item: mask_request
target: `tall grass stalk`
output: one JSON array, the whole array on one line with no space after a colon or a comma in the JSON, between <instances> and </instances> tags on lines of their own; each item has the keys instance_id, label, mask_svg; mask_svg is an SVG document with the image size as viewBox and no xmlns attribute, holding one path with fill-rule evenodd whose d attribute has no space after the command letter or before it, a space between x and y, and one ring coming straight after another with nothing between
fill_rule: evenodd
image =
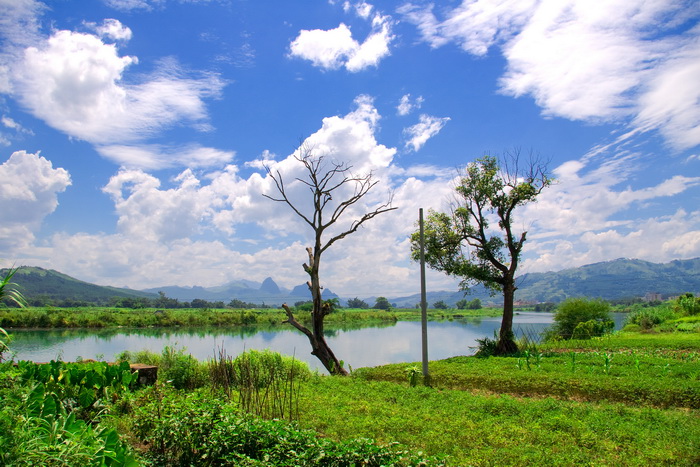
<instances>
[{"instance_id":1,"label":"tall grass stalk","mask_svg":"<svg viewBox=\"0 0 700 467\"><path fill-rule=\"evenodd\" d=\"M229 398L236 392L241 410L268 419L282 419L292 421L298 419L298 411L299 385L311 375L307 366L293 357L286 357L274 352L249 350L235 358L226 354L225 349L221 348L215 357L209 363L209 369L212 385L223 390Z\"/></svg>"}]
</instances>

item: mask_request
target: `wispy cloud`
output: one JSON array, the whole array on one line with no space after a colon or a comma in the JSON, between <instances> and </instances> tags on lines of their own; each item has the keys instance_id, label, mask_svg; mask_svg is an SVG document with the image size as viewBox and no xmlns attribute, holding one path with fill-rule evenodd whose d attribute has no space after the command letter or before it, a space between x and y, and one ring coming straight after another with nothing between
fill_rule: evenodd
<instances>
[{"instance_id":1,"label":"wispy cloud","mask_svg":"<svg viewBox=\"0 0 700 467\"><path fill-rule=\"evenodd\" d=\"M412 100L410 93L402 96L399 103L397 107L397 114L400 116L405 116L411 113L413 110L420 109L424 101L424 97L420 96Z\"/></svg>"},{"instance_id":2,"label":"wispy cloud","mask_svg":"<svg viewBox=\"0 0 700 467\"><path fill-rule=\"evenodd\" d=\"M404 134L407 139L405 146L415 151L417 151L422 148L425 143L432 137L438 134L450 119L449 117L437 117L421 114L418 123L404 130Z\"/></svg>"},{"instance_id":3,"label":"wispy cloud","mask_svg":"<svg viewBox=\"0 0 700 467\"><path fill-rule=\"evenodd\" d=\"M430 6L403 5L398 11L409 21L416 24L424 40L435 48L454 41L470 54L483 56L493 47L499 47L507 61L507 67L500 82L501 92L517 97L528 95L533 97L545 115L591 121L627 121L631 126L644 130L659 130L671 145L684 150L700 143L700 107L697 102L700 91L694 84L700 81L700 27L691 27L700 17L700 7L693 1L659 0L639 3L622 0L594 3L577 0L556 1L534 0L515 2L508 0L464 1L461 5L445 11L444 19L438 19Z\"/></svg>"}]
</instances>

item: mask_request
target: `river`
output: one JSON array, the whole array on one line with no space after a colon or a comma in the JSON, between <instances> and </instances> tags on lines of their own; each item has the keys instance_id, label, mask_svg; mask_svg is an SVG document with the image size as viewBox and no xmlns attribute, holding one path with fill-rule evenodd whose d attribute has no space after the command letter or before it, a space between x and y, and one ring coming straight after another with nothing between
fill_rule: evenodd
<instances>
[{"instance_id":1,"label":"river","mask_svg":"<svg viewBox=\"0 0 700 467\"><path fill-rule=\"evenodd\" d=\"M226 329L176 328L77 330L12 330L10 348L16 360L48 361L54 359L73 361L80 358L111 361L118 354L126 350L134 351L145 350L159 352L167 345L183 348L197 359L204 360L212 357L223 347L228 355L236 355L248 349L268 349L295 357L308 363L312 369L320 369L321 365L311 353L307 337L292 328L279 327L273 330L258 330L254 328ZM403 362L416 362L421 360L421 322L401 321L391 325L348 330L330 330L326 338L337 357L353 368ZM430 361L461 355L471 355L476 351L477 339L494 336L500 326L500 316L480 319L428 322L428 352ZM553 313L520 312L513 318L516 335L538 336L553 320ZM614 315L617 330L621 327L626 315L618 313Z\"/></svg>"}]
</instances>

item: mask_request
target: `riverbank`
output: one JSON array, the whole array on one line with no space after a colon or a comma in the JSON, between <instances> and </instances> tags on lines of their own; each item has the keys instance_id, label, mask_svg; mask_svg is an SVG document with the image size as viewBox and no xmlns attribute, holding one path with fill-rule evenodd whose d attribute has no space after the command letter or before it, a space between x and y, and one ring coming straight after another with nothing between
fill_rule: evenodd
<instances>
[{"instance_id":1,"label":"riverbank","mask_svg":"<svg viewBox=\"0 0 700 467\"><path fill-rule=\"evenodd\" d=\"M512 357L462 357L430 362L431 387L421 385L419 363L398 364L355 370L349 378L323 376L298 369L277 380L277 385L267 382L256 392L240 385L224 390L211 367L229 360L204 363L172 349L151 356L162 366L157 386L126 393L104 401L107 416L100 415L97 428L116 432L139 466L149 461L156 465L191 463L208 465L228 455L229 465L349 465L350 460L372 459L367 465L531 465L696 465L700 460L700 344L697 333L621 333L586 341L567 341L531 347ZM295 424L278 421L264 421L241 413L244 401L263 394L289 408L276 418L293 419ZM0 387L8 404L3 412L11 421L31 387L20 386L18 377L4 373ZM1 434L19 456L28 422L21 422ZM32 446L35 463L41 463L40 454L47 451L71 464L74 459L58 445L47 446L34 439ZM281 356L274 368L291 368ZM328 453L346 461L332 463ZM131 355L142 360L146 355Z\"/></svg>"},{"instance_id":2,"label":"riverbank","mask_svg":"<svg viewBox=\"0 0 700 467\"><path fill-rule=\"evenodd\" d=\"M96 329L122 327L140 328L159 327L236 327L256 325L269 326L282 326L287 317L281 309L213 309L205 308L183 309L129 309L109 307L80 307L74 308L31 307L23 309L11 308L0 309L0 328L8 329L49 329L82 328ZM365 309L340 309L326 316L325 323L329 326L372 325L378 323L389 323L399 321L413 321L421 319L420 310L416 309L371 310ZM499 316L503 310L491 308L476 310L428 310L428 320L444 320ZM309 311L296 311L297 320L305 324L310 324Z\"/></svg>"}]
</instances>

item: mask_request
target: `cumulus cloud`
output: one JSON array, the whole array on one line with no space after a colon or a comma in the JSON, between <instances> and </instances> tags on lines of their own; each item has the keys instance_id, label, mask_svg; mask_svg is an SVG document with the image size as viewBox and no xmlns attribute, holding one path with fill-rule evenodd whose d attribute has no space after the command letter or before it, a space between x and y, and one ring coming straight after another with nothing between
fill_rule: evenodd
<instances>
[{"instance_id":1,"label":"cumulus cloud","mask_svg":"<svg viewBox=\"0 0 700 467\"><path fill-rule=\"evenodd\" d=\"M50 125L72 136L97 144L140 140L181 121L200 122L207 120L203 98L216 96L224 85L214 74L198 78L186 78L175 63L164 62L158 72L142 83L134 85L122 84L122 76L126 68L138 62L135 57L119 56L116 45L104 43L96 36L63 30L55 32L42 46L26 48L24 62L16 79L19 100L35 115Z\"/></svg>"},{"instance_id":2,"label":"cumulus cloud","mask_svg":"<svg viewBox=\"0 0 700 467\"><path fill-rule=\"evenodd\" d=\"M180 125L189 125L200 131L211 131L205 99L218 97L225 83L214 73L194 73L186 71L172 59L161 59L154 73L140 75L138 82L126 78L125 74L139 64L136 56L120 55L117 43L127 42L132 36L132 31L117 19L106 19L101 24L85 23L95 34L56 29L50 37L41 37L37 20L44 7L36 2L25 0L21 2L0 3L0 36L4 50L0 54L0 91L11 95L36 117L68 135L96 145L99 152L119 163L126 163L130 166L153 169L191 163L195 167L230 161L233 153L192 145L182 148L156 148L143 142L165 130ZM5 115L4 125L13 120ZM9 140L4 133L1 140Z\"/></svg>"},{"instance_id":3,"label":"cumulus cloud","mask_svg":"<svg viewBox=\"0 0 700 467\"><path fill-rule=\"evenodd\" d=\"M353 38L350 28L342 22L337 28L326 30L317 29L311 30L302 30L296 38L290 43L290 56L300 58L311 61L313 65L324 69L333 70L344 67L351 72L357 72L372 66L377 66L381 60L390 54L389 47L394 38L391 18L377 13L371 19L372 30L362 43ZM368 20L372 7L364 2L358 8L358 15Z\"/></svg>"},{"instance_id":4,"label":"cumulus cloud","mask_svg":"<svg viewBox=\"0 0 700 467\"><path fill-rule=\"evenodd\" d=\"M407 139L405 146L417 152L427 141L429 139L439 133L450 118L446 117L441 118L422 114L419 118L419 123L416 124L404 130L404 134Z\"/></svg>"},{"instance_id":5,"label":"cumulus cloud","mask_svg":"<svg viewBox=\"0 0 700 467\"><path fill-rule=\"evenodd\" d=\"M578 266L617 257L631 257L663 262L673 259L697 257L700 253L700 246L696 239L700 230L700 217L697 212L686 213L682 208L676 208L676 213L668 216L648 216L646 209L663 203L677 195L700 186L700 177L673 176L655 185L636 189L624 185L634 174L627 163L613 158L596 167L588 160L574 160L562 164L553 171L558 183L543 192L536 203L527 206L522 212L522 229L532 230L525 247L525 268L529 271L544 271Z\"/></svg>"},{"instance_id":6,"label":"cumulus cloud","mask_svg":"<svg viewBox=\"0 0 700 467\"><path fill-rule=\"evenodd\" d=\"M2 199L2 208L0 212L0 251L5 251L12 255L14 249L25 247L31 244L34 238L34 233L40 226L43 219L54 211L58 205L58 194L64 191L71 183L70 176L67 171L61 168L53 168L51 162L37 154L33 154L22 151L17 151L12 154L9 159L0 166L0 199Z\"/></svg>"},{"instance_id":7,"label":"cumulus cloud","mask_svg":"<svg viewBox=\"0 0 700 467\"><path fill-rule=\"evenodd\" d=\"M92 28L102 37L117 41L121 40L126 41L130 40L132 36L132 32L131 29L125 26L119 21L115 19L105 19L102 25L88 24Z\"/></svg>"},{"instance_id":8,"label":"cumulus cloud","mask_svg":"<svg viewBox=\"0 0 700 467\"><path fill-rule=\"evenodd\" d=\"M446 11L444 19L437 18L431 6L404 5L398 10L410 22L416 24L424 40L435 48L454 41L467 52L479 56L484 55L493 47L499 46L508 63L500 83L502 93L517 96L531 95L546 115L589 121L613 121L630 118L634 127L646 130L659 130L674 147L684 149L700 144L700 115L697 86L692 85L699 77L698 58L700 27L687 28L686 24L693 24L700 16L696 2L664 0L643 3L618 0L596 4L578 0L558 1L544 0L514 1L508 0L464 0L461 5Z\"/></svg>"},{"instance_id":9,"label":"cumulus cloud","mask_svg":"<svg viewBox=\"0 0 700 467\"><path fill-rule=\"evenodd\" d=\"M114 203L118 230L116 234L56 233L41 245L24 245L20 252L36 264L49 266L95 283L141 287L182 283L184 270L194 283L185 285L216 285L241 277L261 280L271 275L282 285L292 288L306 280L301 264L306 260L305 248L311 239L310 230L286 205L263 198L262 193L274 194L272 180L264 173L254 173L242 178L236 165L230 164L220 171L197 173L188 169L166 182L140 169L122 168L102 189ZM317 131L302 143L327 159L328 163L343 162L352 165L352 174L372 173L380 183L349 212L342 227L347 227L359 215L388 200L393 190L394 204L399 210L379 216L329 250L323 267L322 278L325 286L347 295L397 294L406 293L406 283L418 283L418 268L409 261L407 237L413 229L418 207L441 206L449 191L449 175L422 167L402 169L392 163L397 150L377 142L376 133L381 118L370 96L360 95L348 113L325 118ZM308 188L294 179L306 175L292 154L278 158L268 152L259 159L284 177L289 193L304 211L308 209ZM454 280L437 273L430 273L432 286L454 288ZM378 291L376 287L389 275L402 279ZM260 239L265 239L268 246L260 247Z\"/></svg>"}]
</instances>

